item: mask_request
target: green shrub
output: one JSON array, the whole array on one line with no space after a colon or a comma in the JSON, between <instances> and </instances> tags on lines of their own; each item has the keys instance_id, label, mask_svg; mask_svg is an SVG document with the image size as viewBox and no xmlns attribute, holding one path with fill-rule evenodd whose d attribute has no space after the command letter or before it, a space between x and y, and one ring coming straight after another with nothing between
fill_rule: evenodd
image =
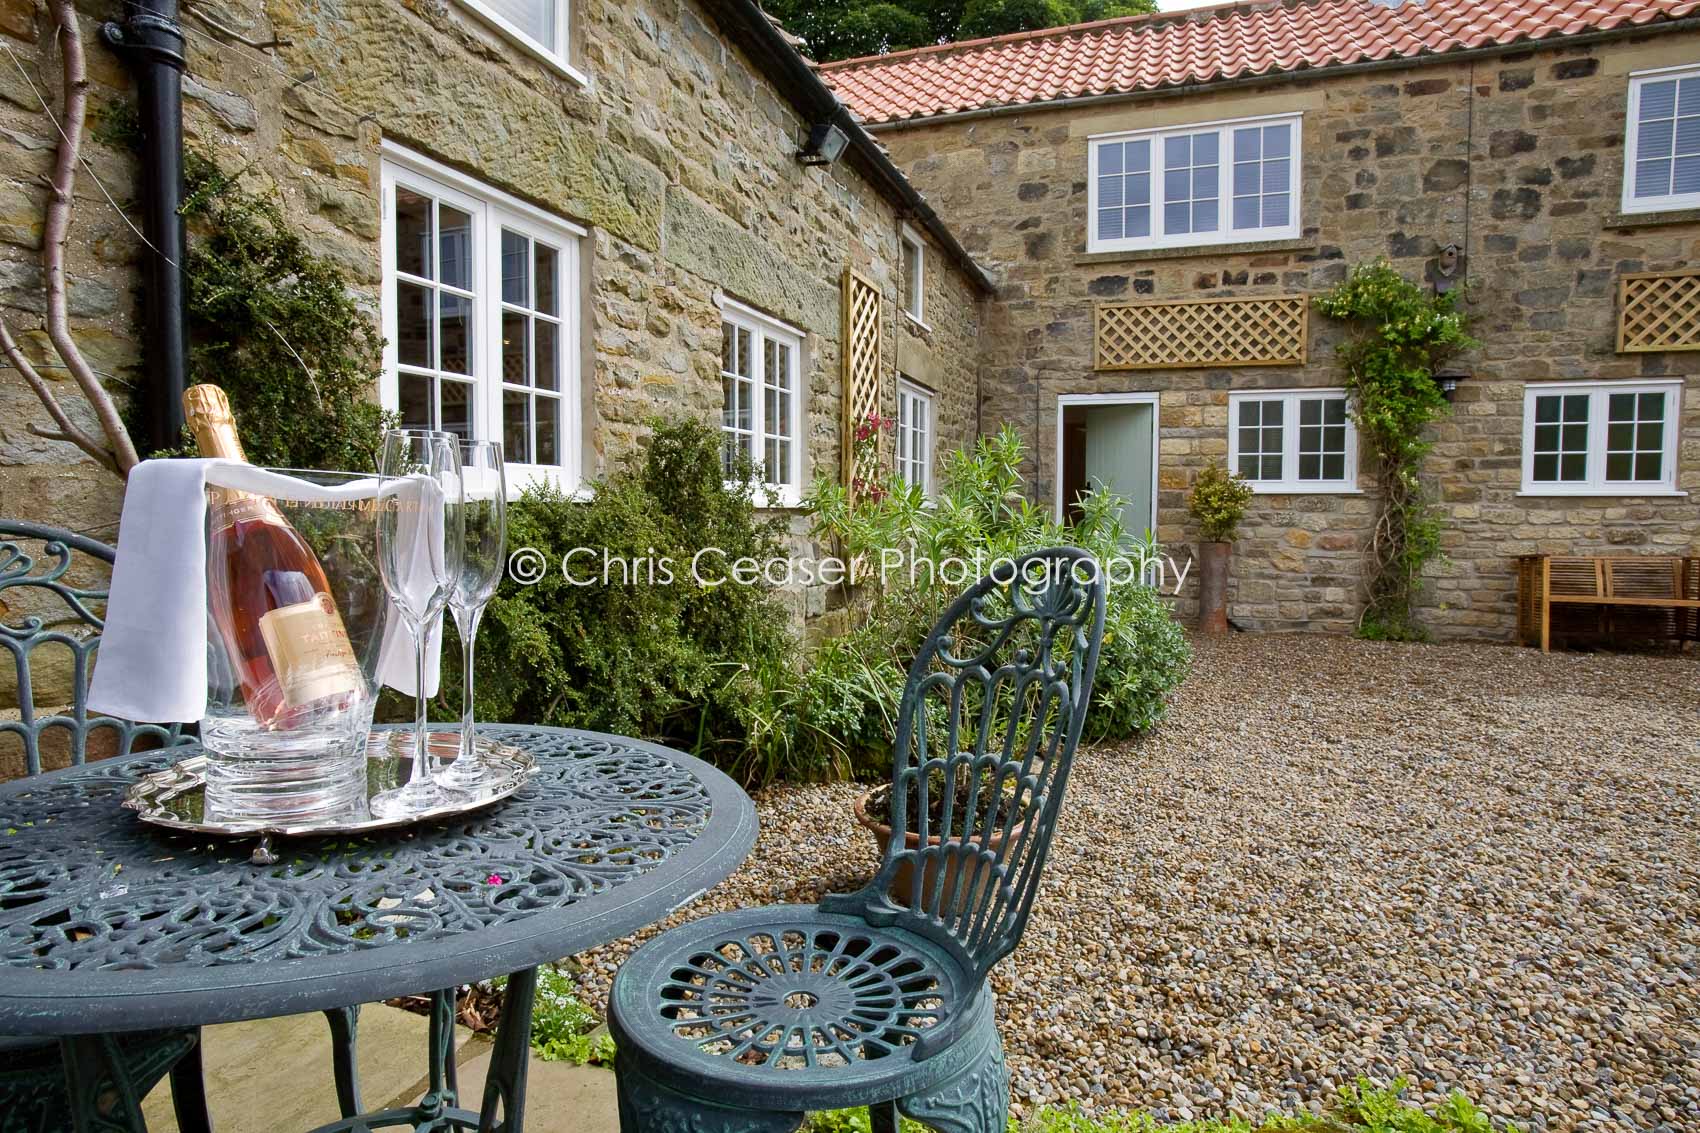
<instances>
[{"instance_id":1,"label":"green shrub","mask_svg":"<svg viewBox=\"0 0 1700 1133\"><path fill-rule=\"evenodd\" d=\"M1212 461L1199 473L1189 498L1189 513L1199 521L1202 539L1213 542L1232 542L1236 536L1238 525L1243 519L1253 494L1252 485L1241 475L1231 474L1218 462Z\"/></svg>"},{"instance_id":2,"label":"green shrub","mask_svg":"<svg viewBox=\"0 0 1700 1133\"><path fill-rule=\"evenodd\" d=\"M761 783L777 772L750 760L752 729L760 752L772 750L762 737L772 696L794 681L789 615L766 584L703 586L694 582L688 564L702 547L720 547L729 558L782 556L779 521L759 519L747 487L728 487L722 477L719 431L703 422L656 423L647 452L598 483L588 501L575 500L547 487L530 490L509 509L509 547L539 550L550 566L535 585L503 584L487 610L479 637L477 692L479 717L600 730L653 738L695 750L745 780ZM609 561L673 561L672 582L652 584L642 567L633 578L616 566L602 584L604 547ZM453 650L445 650L444 716L457 716L460 693ZM597 555L574 557L573 579L596 578L596 585L575 585L561 570L563 556L575 548L592 548Z\"/></svg>"},{"instance_id":3,"label":"green shrub","mask_svg":"<svg viewBox=\"0 0 1700 1133\"><path fill-rule=\"evenodd\" d=\"M796 715L803 730L795 739L815 752L807 762L828 766L847 759L858 777L876 777L888 770L896 710L908 667L939 617L965 585L926 569L880 576L883 552L901 548L908 561L939 562L952 559L981 564L981 574L999 560L1058 543L1082 546L1104 562L1116 557L1149 562L1157 556L1156 544L1135 539L1121 522L1124 499L1096 490L1083 498L1081 519L1072 526L1059 524L1023 494L1023 443L1013 430L980 439L971 453L958 451L945 460L933 501L895 479L854 499L835 481L823 478L813 486L808 501L817 538L835 545L847 560L860 558L869 568L853 604L853 628L817 653L796 702ZM1098 739L1124 738L1155 725L1165 715L1169 695L1185 676L1191 654L1183 632L1155 591L1139 579L1113 577L1088 735Z\"/></svg>"}]
</instances>

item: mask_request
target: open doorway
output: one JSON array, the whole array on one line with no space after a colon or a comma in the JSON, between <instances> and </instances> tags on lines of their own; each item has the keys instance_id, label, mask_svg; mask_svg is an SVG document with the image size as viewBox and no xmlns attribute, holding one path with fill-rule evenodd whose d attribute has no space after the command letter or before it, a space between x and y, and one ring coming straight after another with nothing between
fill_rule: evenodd
<instances>
[{"instance_id":1,"label":"open doorway","mask_svg":"<svg viewBox=\"0 0 1700 1133\"><path fill-rule=\"evenodd\" d=\"M1061 395L1058 400L1057 479L1057 514L1064 522L1074 522L1080 515L1079 498L1090 489L1098 486L1115 492L1128 500L1123 517L1129 533L1137 536L1156 529L1157 425L1158 395L1154 393L1121 393L1117 394Z\"/></svg>"}]
</instances>

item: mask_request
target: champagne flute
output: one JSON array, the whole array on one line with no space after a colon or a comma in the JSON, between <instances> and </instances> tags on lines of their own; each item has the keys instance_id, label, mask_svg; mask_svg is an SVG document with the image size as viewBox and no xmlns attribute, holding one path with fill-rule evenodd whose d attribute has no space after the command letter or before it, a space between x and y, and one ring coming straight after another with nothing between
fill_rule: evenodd
<instances>
[{"instance_id":1,"label":"champagne flute","mask_svg":"<svg viewBox=\"0 0 1700 1133\"><path fill-rule=\"evenodd\" d=\"M460 569L463 543L462 524L463 495L457 438L446 432L395 429L386 433L380 468L380 505L377 509L378 568L387 594L410 636L414 649L417 703L410 779L405 785L373 796L370 807L375 816L401 818L455 801L457 794L433 781L427 729L427 646L431 629L444 610Z\"/></svg>"},{"instance_id":2,"label":"champagne flute","mask_svg":"<svg viewBox=\"0 0 1700 1133\"><path fill-rule=\"evenodd\" d=\"M438 773L438 781L455 788L475 789L487 772L475 748L474 645L480 619L503 574L506 552L506 491L502 446L496 441L460 441L459 450L464 490L462 563L448 600L463 646L463 709L459 755Z\"/></svg>"}]
</instances>

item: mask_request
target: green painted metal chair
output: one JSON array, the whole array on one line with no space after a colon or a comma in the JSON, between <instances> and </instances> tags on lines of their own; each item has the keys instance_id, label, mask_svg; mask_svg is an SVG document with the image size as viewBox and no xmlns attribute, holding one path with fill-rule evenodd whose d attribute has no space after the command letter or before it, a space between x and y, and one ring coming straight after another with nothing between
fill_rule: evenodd
<instances>
[{"instance_id":1,"label":"green painted metal chair","mask_svg":"<svg viewBox=\"0 0 1700 1133\"><path fill-rule=\"evenodd\" d=\"M1005 1133L1010 1087L986 972L1017 945L1031 911L1088 703L1105 621L1105 588L1096 562L1081 549L1056 548L1026 556L976 584L947 610L911 667L899 712L890 800L892 834L876 877L855 893L830 896L816 906L770 906L708 917L666 932L634 954L615 977L610 1006L623 1133L789 1133L809 1111L868 1105L876 1133L895 1133L900 1112L944 1133Z\"/></svg>"},{"instance_id":2,"label":"green painted metal chair","mask_svg":"<svg viewBox=\"0 0 1700 1133\"><path fill-rule=\"evenodd\" d=\"M86 704L89 673L104 622L95 608L105 602L103 580L80 577L77 556L110 565L114 556L111 546L67 531L9 520L0 520L0 644L11 654L16 682L16 719L0 719L0 735L16 736L22 764L12 770L29 776L43 771L43 746L75 765L86 762L93 739L98 755L126 756L142 744L158 747L184 742L183 727L142 724L89 713ZM93 1090L115 1122L138 1113L142 1097L169 1072L179 1127L186 1133L210 1132L202 1083L199 1034L193 1029L103 1037L113 1065L124 1068L119 1081L96 1083ZM56 1133L72 1129L71 1107L59 1044L53 1040L0 1036L0 1133ZM41 714L37 706L37 680L31 664L38 654L60 654L59 676L69 683L47 697L58 702L69 693L70 709ZM0 902L13 887L30 885L28 876L0 876Z\"/></svg>"}]
</instances>

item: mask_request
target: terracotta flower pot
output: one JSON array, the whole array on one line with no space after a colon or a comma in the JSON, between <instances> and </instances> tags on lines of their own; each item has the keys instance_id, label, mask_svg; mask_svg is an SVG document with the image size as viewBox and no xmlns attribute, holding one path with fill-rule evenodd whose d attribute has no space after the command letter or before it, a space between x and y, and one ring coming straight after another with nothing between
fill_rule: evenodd
<instances>
[{"instance_id":1,"label":"terracotta flower pot","mask_svg":"<svg viewBox=\"0 0 1700 1133\"><path fill-rule=\"evenodd\" d=\"M1198 622L1197 629L1200 634L1219 634L1228 632L1226 613L1226 594L1232 543L1217 541L1203 541L1198 544L1200 577Z\"/></svg>"},{"instance_id":2,"label":"terracotta flower pot","mask_svg":"<svg viewBox=\"0 0 1700 1133\"><path fill-rule=\"evenodd\" d=\"M871 789L856 800L854 810L857 822L871 833L882 859L893 832L891 826L872 817L868 811L868 804L875 793L888 788L882 786ZM927 864L923 878L923 893L930 894L939 869L943 869L943 884L940 894L951 894L961 863L958 858L933 859ZM913 890L913 863L905 859L897 868L890 893L894 902L907 905ZM971 903L978 900L981 890L988 879L983 877L973 883L971 893L957 892L958 903L965 900ZM916 851L920 846L920 837L910 830L905 836L907 849ZM1000 850L1007 839L1001 835L992 838L988 844L993 851ZM1009 833L1008 839L1018 840L1024 828L1025 822L1016 825ZM941 840L937 835L928 839L929 846L937 846Z\"/></svg>"}]
</instances>

